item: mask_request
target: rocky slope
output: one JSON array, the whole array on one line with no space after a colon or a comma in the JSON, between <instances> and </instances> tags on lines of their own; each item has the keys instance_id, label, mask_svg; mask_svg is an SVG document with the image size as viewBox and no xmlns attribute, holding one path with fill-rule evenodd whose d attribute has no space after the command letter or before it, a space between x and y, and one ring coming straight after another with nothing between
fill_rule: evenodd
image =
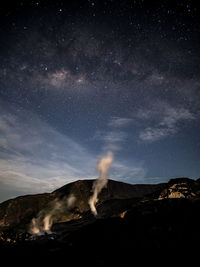
<instances>
[{"instance_id":1,"label":"rocky slope","mask_svg":"<svg viewBox=\"0 0 200 267\"><path fill-rule=\"evenodd\" d=\"M95 262L96 266L104 266L107 264L121 263L125 266L125 260L134 260L139 257L140 263L145 259L157 259L157 253L164 253L164 261L171 259L175 256L180 261L190 255L190 262L198 253L200 234L200 218L199 214L200 208L200 179L194 180L187 178L171 179L168 183L155 185L130 185L110 180L107 187L102 190L97 207L98 214L97 218L90 212L88 204L88 198L91 194L93 180L79 181L66 185L50 194L27 196L10 200L0 204L1 219L3 227L0 236L0 243L1 251L19 256L24 257L24 253L30 257L34 255L41 256L45 259L63 259L74 264L87 264ZM73 194L76 198L73 208L67 210L68 214L66 215L54 214L59 218L52 224L52 233L39 236L37 235L31 236L22 226L24 222L25 228L27 222L32 218L33 214L37 212L56 199L62 200ZM20 214L16 218L17 224L13 216L9 215L9 221L6 215L11 207L14 213L14 206ZM24 206L22 200L27 200ZM29 219L25 220L27 215Z\"/></svg>"},{"instance_id":2,"label":"rocky slope","mask_svg":"<svg viewBox=\"0 0 200 267\"><path fill-rule=\"evenodd\" d=\"M94 180L81 180L68 184L50 193L22 196L4 202L0 204L0 227L9 227L27 228L32 219L37 217L41 212L44 214L49 214L53 210L55 210L55 205L60 206L57 210L54 222L62 222L81 217L83 213L89 210L88 200L92 193L92 187ZM163 185L133 185L115 181L109 180L106 188L103 189L99 196L98 206L99 205L106 200L119 199L142 198L147 195L160 189ZM72 207L68 208L68 198L74 196L74 202Z\"/></svg>"}]
</instances>

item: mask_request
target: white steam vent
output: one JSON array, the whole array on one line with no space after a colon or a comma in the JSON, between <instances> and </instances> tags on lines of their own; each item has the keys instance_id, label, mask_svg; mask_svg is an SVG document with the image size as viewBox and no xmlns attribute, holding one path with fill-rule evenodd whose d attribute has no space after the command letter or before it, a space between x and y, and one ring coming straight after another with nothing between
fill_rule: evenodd
<instances>
[{"instance_id":1,"label":"white steam vent","mask_svg":"<svg viewBox=\"0 0 200 267\"><path fill-rule=\"evenodd\" d=\"M96 215L97 217L97 211L95 206L98 201L98 196L101 191L107 184L108 180L107 175L114 158L112 152L108 152L106 155L101 158L97 164L97 167L96 167L100 174L93 184L93 189L92 187L93 194L89 200L89 203L88 201L91 210L95 217Z\"/></svg>"}]
</instances>

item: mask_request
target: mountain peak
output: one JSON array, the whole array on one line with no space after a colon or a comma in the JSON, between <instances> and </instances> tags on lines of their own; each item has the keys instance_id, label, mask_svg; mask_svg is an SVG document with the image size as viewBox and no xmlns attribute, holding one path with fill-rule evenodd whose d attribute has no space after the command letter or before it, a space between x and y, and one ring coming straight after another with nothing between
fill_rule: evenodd
<instances>
[{"instance_id":1,"label":"mountain peak","mask_svg":"<svg viewBox=\"0 0 200 267\"><path fill-rule=\"evenodd\" d=\"M65 185L50 193L23 196L0 203L0 227L12 227L14 226L18 228L27 229L32 219L36 218L40 215L51 214L53 209L54 219L53 223L58 223L80 218L84 216L85 213L91 213L88 202L93 192L93 184L95 180L91 179L89 180L79 180ZM158 184L130 184L112 180L108 180L106 187L102 189L98 196L98 201L95 205L100 216L111 216L111 214L118 214L119 212L123 212L125 206L140 200L149 199L156 199L160 200L168 198L192 198L200 195L200 184L198 180L195 181L189 178L183 177L171 179L168 183Z\"/></svg>"},{"instance_id":2,"label":"mountain peak","mask_svg":"<svg viewBox=\"0 0 200 267\"><path fill-rule=\"evenodd\" d=\"M3 241L7 250L8 244L16 245L16 249L21 249L22 244L27 251L36 251L41 250L43 255L44 251L59 255L60 250L65 255L67 251L73 251L73 259L79 253L93 250L94 254L103 247L107 252L112 246L121 253L121 245L131 250L129 251L145 248L168 248L172 246L176 248L187 245L186 239L190 247L194 239L190 238L195 236L196 241L195 246L198 247L199 234L200 180L194 180L185 177L172 179L167 183L150 185L146 184L128 184L112 180L108 180L107 186L99 194L96 206L98 217L93 215L88 204L88 201L92 194L93 182L96 180L79 180L75 182L67 184L51 193L28 196L24 196L9 200L0 204L0 245ZM29 231L30 225L34 228L39 231L33 232ZM51 223L51 229L47 228ZM116 252L111 258L115 257Z\"/></svg>"}]
</instances>

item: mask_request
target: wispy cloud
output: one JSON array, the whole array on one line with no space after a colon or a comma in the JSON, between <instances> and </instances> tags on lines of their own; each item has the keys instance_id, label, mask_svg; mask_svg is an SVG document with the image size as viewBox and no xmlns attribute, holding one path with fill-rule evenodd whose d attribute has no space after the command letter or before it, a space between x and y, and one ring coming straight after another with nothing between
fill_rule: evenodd
<instances>
[{"instance_id":1,"label":"wispy cloud","mask_svg":"<svg viewBox=\"0 0 200 267\"><path fill-rule=\"evenodd\" d=\"M131 124L133 120L131 118L119 117L111 117L107 124L107 130L99 132L99 131L96 132L94 138L95 139L97 139L103 141L103 150L117 151L121 149L122 147L123 142L126 141L126 140L128 136L125 128Z\"/></svg>"},{"instance_id":2,"label":"wispy cloud","mask_svg":"<svg viewBox=\"0 0 200 267\"><path fill-rule=\"evenodd\" d=\"M172 107L168 105L165 105L161 107L157 106L158 110L154 109L145 111L145 110L138 112L137 116L144 121L147 125L150 124L150 126L144 128L139 134L139 138L144 141L153 142L163 139L169 136L171 136L175 134L179 131L181 127L181 123L193 121L196 118L194 114L188 109L180 107Z\"/></svg>"},{"instance_id":3,"label":"wispy cloud","mask_svg":"<svg viewBox=\"0 0 200 267\"><path fill-rule=\"evenodd\" d=\"M130 126L134 122L134 118L116 117L111 117L107 124L107 130L103 131L97 131L94 137L94 140L99 140L103 142L102 146L103 154L107 151L111 151L115 154L123 149L124 145L126 147L127 145L128 133L126 128ZM130 183L145 183L145 177L147 171L142 162L136 162L134 159L131 163L129 162L125 162L119 161L115 156L115 160L111 167L109 178Z\"/></svg>"},{"instance_id":4,"label":"wispy cloud","mask_svg":"<svg viewBox=\"0 0 200 267\"><path fill-rule=\"evenodd\" d=\"M97 174L95 168L98 159L92 154L82 145L75 142L67 136L60 133L33 113L26 111L16 112L16 109L9 109L2 106L0 109L0 201L23 194L49 192L67 183L80 179L96 178ZM116 159L111 171L111 177L115 179L133 182L136 177L143 177L144 175L142 166L124 163L121 163ZM107 132L101 137L104 143L104 149L114 151L119 150L124 140L126 140L126 133L119 128L109 127L110 131Z\"/></svg>"},{"instance_id":5,"label":"wispy cloud","mask_svg":"<svg viewBox=\"0 0 200 267\"><path fill-rule=\"evenodd\" d=\"M58 177L52 177L48 179L41 179L34 177L26 175L25 174L13 171L1 171L0 174L0 181L1 187L4 187L4 189L12 188L13 191L18 191L21 193L26 193L24 194L33 193L40 193L52 191L54 189L66 183L66 178ZM70 182L70 180L67 181Z\"/></svg>"},{"instance_id":6,"label":"wispy cloud","mask_svg":"<svg viewBox=\"0 0 200 267\"><path fill-rule=\"evenodd\" d=\"M122 142L125 138L125 133L121 132L115 132L111 131L113 132L106 133L104 137L103 136L103 140L107 143L118 143Z\"/></svg>"},{"instance_id":7,"label":"wispy cloud","mask_svg":"<svg viewBox=\"0 0 200 267\"><path fill-rule=\"evenodd\" d=\"M164 138L177 132L175 128L168 128L152 127L148 127L139 133L139 138L144 141L154 142Z\"/></svg>"},{"instance_id":8,"label":"wispy cloud","mask_svg":"<svg viewBox=\"0 0 200 267\"><path fill-rule=\"evenodd\" d=\"M111 178L115 178L113 179L119 180L130 183L145 183L145 179L147 170L146 169L141 162L132 162L131 166L120 162L114 162L113 166L113 170L111 174Z\"/></svg>"},{"instance_id":9,"label":"wispy cloud","mask_svg":"<svg viewBox=\"0 0 200 267\"><path fill-rule=\"evenodd\" d=\"M133 120L131 118L119 117L115 117L111 118L111 119L108 124L110 127L119 128L125 127L129 125L130 125Z\"/></svg>"},{"instance_id":10,"label":"wispy cloud","mask_svg":"<svg viewBox=\"0 0 200 267\"><path fill-rule=\"evenodd\" d=\"M96 165L95 157L88 152L85 148L68 137L58 132L49 125L30 112L21 112L16 114L11 110L1 108L0 117L0 183L2 186L0 189L0 195L5 194L6 190L21 193L37 193L43 191L50 191L66 183L79 179L84 179L94 177L95 163Z\"/></svg>"}]
</instances>

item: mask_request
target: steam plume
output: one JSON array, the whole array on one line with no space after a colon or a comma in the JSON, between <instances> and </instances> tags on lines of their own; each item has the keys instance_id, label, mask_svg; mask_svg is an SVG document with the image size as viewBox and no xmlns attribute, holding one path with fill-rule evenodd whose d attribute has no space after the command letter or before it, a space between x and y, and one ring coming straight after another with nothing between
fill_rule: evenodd
<instances>
[{"instance_id":1,"label":"steam plume","mask_svg":"<svg viewBox=\"0 0 200 267\"><path fill-rule=\"evenodd\" d=\"M70 209L73 207L76 200L76 197L72 194L71 193L67 199L67 208Z\"/></svg>"},{"instance_id":2,"label":"steam plume","mask_svg":"<svg viewBox=\"0 0 200 267\"><path fill-rule=\"evenodd\" d=\"M42 235L46 233L51 233L51 229L52 225L55 221L57 216L68 211L69 210L73 207L76 200L76 197L72 194L71 193L68 197L63 200L60 200L56 199L50 203L50 208L41 210L37 216L37 218L33 218L30 225L30 229L29 232L33 235Z\"/></svg>"},{"instance_id":3,"label":"steam plume","mask_svg":"<svg viewBox=\"0 0 200 267\"><path fill-rule=\"evenodd\" d=\"M44 232L50 232L51 227L52 225L52 221L51 214L50 214L46 216L45 217L43 221L44 224L43 229Z\"/></svg>"},{"instance_id":4,"label":"steam plume","mask_svg":"<svg viewBox=\"0 0 200 267\"><path fill-rule=\"evenodd\" d=\"M34 235L40 235L40 231L37 220L36 218L33 218L31 222L30 233Z\"/></svg>"},{"instance_id":5,"label":"steam plume","mask_svg":"<svg viewBox=\"0 0 200 267\"><path fill-rule=\"evenodd\" d=\"M97 167L96 167L100 174L93 184L93 194L89 200L89 203L88 201L91 210L95 217L96 215L97 217L97 211L95 206L98 201L98 196L102 189L106 186L108 181L107 176L109 169L113 161L113 154L112 152L108 152L105 156L101 158L97 164Z\"/></svg>"}]
</instances>

